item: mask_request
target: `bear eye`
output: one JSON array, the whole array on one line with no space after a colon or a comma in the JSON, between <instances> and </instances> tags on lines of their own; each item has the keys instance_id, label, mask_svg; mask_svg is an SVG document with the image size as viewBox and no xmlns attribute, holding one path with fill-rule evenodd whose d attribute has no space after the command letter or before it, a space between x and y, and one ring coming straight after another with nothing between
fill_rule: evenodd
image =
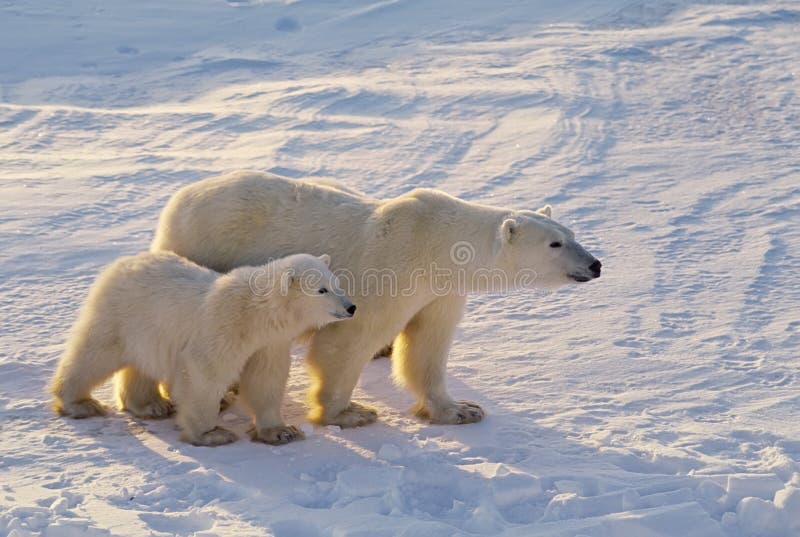
<instances>
[{"instance_id":1,"label":"bear eye","mask_svg":"<svg viewBox=\"0 0 800 537\"><path fill-rule=\"evenodd\" d=\"M323 287L324 288L320 288L318 292L320 294L326 294L328 291L328 289Z\"/></svg>"},{"instance_id":2,"label":"bear eye","mask_svg":"<svg viewBox=\"0 0 800 537\"><path fill-rule=\"evenodd\" d=\"M552 248L558 248L562 247L562 243L558 241L557 241L550 243L549 247L550 246Z\"/></svg>"}]
</instances>

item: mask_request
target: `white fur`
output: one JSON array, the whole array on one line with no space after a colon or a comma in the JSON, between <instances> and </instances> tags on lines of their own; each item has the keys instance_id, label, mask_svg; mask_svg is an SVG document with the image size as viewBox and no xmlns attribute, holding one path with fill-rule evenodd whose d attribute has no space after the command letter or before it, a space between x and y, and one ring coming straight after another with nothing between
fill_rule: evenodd
<instances>
[{"instance_id":1,"label":"white fur","mask_svg":"<svg viewBox=\"0 0 800 537\"><path fill-rule=\"evenodd\" d=\"M152 250L173 251L203 265L222 271L299 251L332 253L332 267L359 308L353 322L331 324L313 334L307 362L314 380L310 395L312 421L348 426L360 425L375 420L375 411L349 400L361 370L374 353L396 337L393 359L396 378L417 395L416 413L438 423L463 423L480 420L484 412L476 404L452 401L445 387L445 365L454 330L463 313L466 293L541 286L552 287L593 277L589 266L596 260L575 241L572 232L551 220L549 205L537 211L519 211L467 202L431 189L417 189L393 199L376 200L328 179L297 181L259 172L238 172L193 183L175 194L162 213ZM250 360L253 364L269 358L261 351ZM438 270L451 271L441 282ZM450 289L441 289L440 283L449 283ZM242 382L251 382L245 370Z\"/></svg>"},{"instance_id":2,"label":"white fur","mask_svg":"<svg viewBox=\"0 0 800 537\"><path fill-rule=\"evenodd\" d=\"M228 386L239 378L250 356L259 349L281 349L263 364L259 397L278 401L277 415L256 416L255 437L262 440L284 441L298 430L283 426L278 407L285 387L291 341L305 331L351 315L345 310L353 304L340 290L335 276L328 270L329 256L294 255L261 266L243 267L221 275L169 252L142 254L117 260L98 277L74 328L52 384L56 410L63 415L79 418L105 413L102 405L91 397L91 390L119 370L117 397L123 408L132 388L128 379L154 379L163 382L175 406L182 439L198 445L217 445L235 440L234 434L215 426L220 401ZM136 409L157 418L169 414L171 404L159 394L154 382L143 383L152 399Z\"/></svg>"}]
</instances>

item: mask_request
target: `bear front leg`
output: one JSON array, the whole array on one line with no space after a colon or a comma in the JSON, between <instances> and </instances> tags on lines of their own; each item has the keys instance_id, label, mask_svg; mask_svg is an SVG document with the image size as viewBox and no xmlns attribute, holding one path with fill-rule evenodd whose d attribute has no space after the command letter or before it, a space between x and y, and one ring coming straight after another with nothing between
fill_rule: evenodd
<instances>
[{"instance_id":1,"label":"bear front leg","mask_svg":"<svg viewBox=\"0 0 800 537\"><path fill-rule=\"evenodd\" d=\"M479 422L485 414L480 406L468 401L455 401L449 396L446 386L446 362L456 327L463 314L466 297L459 295L448 295L437 298L418 312L411 320L395 341L393 351L393 368L395 378L414 393L418 399L413 412L419 417L438 424L462 424Z\"/></svg>"},{"instance_id":2,"label":"bear front leg","mask_svg":"<svg viewBox=\"0 0 800 537\"><path fill-rule=\"evenodd\" d=\"M289 373L291 361L289 341L281 344L276 343L255 353L248 359L239 381L239 394L246 406L250 407L253 417L253 424L249 431L252 440L273 445L278 445L304 439L306 435L298 428L284 423L281 414L281 408Z\"/></svg>"},{"instance_id":3,"label":"bear front leg","mask_svg":"<svg viewBox=\"0 0 800 537\"><path fill-rule=\"evenodd\" d=\"M372 358L377 349L370 345L369 340L374 338L358 319L326 326L313 336L306 362L313 380L309 393L309 402L311 406L308 417L311 422L323 425L337 425L343 428L359 427L377 421L377 409L351 401L351 396L363 368Z\"/></svg>"},{"instance_id":4,"label":"bear front leg","mask_svg":"<svg viewBox=\"0 0 800 537\"><path fill-rule=\"evenodd\" d=\"M186 372L175 381L172 387L172 396L177 406L176 421L181 432L180 439L193 445L213 447L234 442L237 438L233 432L216 425L219 409L220 398L225 389L224 385L220 386L196 372Z\"/></svg>"}]
</instances>

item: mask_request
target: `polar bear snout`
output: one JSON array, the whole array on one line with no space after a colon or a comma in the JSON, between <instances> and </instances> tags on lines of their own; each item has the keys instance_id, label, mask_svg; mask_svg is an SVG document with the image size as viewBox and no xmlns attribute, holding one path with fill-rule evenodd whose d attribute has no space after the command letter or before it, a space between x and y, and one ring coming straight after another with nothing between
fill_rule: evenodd
<instances>
[{"instance_id":1,"label":"polar bear snout","mask_svg":"<svg viewBox=\"0 0 800 537\"><path fill-rule=\"evenodd\" d=\"M572 272L568 274L569 278L580 283L587 282L600 277L602 264L599 260L592 258L593 260L589 266L584 270L582 269L576 272Z\"/></svg>"},{"instance_id":2,"label":"polar bear snout","mask_svg":"<svg viewBox=\"0 0 800 537\"><path fill-rule=\"evenodd\" d=\"M345 318L345 319L353 317L357 309L355 304L354 304L348 299L345 296L342 300L342 308L344 312L341 314L341 318Z\"/></svg>"},{"instance_id":3,"label":"polar bear snout","mask_svg":"<svg viewBox=\"0 0 800 537\"><path fill-rule=\"evenodd\" d=\"M601 274L601 270L602 264L599 260L595 259L595 261L589 266L589 270L591 271L593 278L599 278Z\"/></svg>"},{"instance_id":4,"label":"polar bear snout","mask_svg":"<svg viewBox=\"0 0 800 537\"><path fill-rule=\"evenodd\" d=\"M331 314L338 319L349 319L353 317L357 309L356 305L351 302L348 297L347 297L342 294L338 297L340 300L339 306L336 311Z\"/></svg>"}]
</instances>

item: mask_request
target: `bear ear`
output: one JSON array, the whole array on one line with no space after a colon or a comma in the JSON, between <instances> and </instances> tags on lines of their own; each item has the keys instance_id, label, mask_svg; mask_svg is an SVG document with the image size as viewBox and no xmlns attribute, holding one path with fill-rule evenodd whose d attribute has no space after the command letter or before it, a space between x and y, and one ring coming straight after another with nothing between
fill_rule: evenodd
<instances>
[{"instance_id":1,"label":"bear ear","mask_svg":"<svg viewBox=\"0 0 800 537\"><path fill-rule=\"evenodd\" d=\"M535 212L539 214L548 218L552 218L552 208L549 204L542 207Z\"/></svg>"},{"instance_id":2,"label":"bear ear","mask_svg":"<svg viewBox=\"0 0 800 537\"><path fill-rule=\"evenodd\" d=\"M510 243L513 239L515 235L518 231L518 222L513 218L508 218L503 221L501 225L500 234L504 243Z\"/></svg>"},{"instance_id":3,"label":"bear ear","mask_svg":"<svg viewBox=\"0 0 800 537\"><path fill-rule=\"evenodd\" d=\"M331 258L328 254L324 254L320 256L319 255L319 259L327 266L325 267L330 267Z\"/></svg>"}]
</instances>

